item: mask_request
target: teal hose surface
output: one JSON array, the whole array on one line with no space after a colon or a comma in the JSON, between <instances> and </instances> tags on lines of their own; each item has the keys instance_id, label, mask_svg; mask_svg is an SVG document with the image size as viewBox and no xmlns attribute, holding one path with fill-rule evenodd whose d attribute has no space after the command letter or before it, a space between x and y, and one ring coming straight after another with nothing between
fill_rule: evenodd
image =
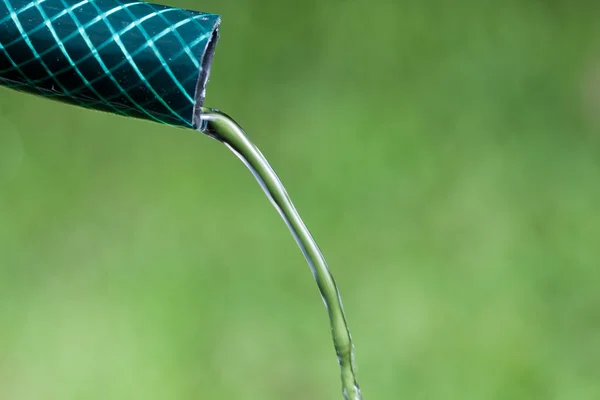
<instances>
[{"instance_id":1,"label":"teal hose surface","mask_svg":"<svg viewBox=\"0 0 600 400\"><path fill-rule=\"evenodd\" d=\"M210 14L142 2L113 0L0 0L0 85L84 107L176 126L195 128L199 125L198 112L204 101L205 89L218 36L219 15Z\"/></svg>"}]
</instances>

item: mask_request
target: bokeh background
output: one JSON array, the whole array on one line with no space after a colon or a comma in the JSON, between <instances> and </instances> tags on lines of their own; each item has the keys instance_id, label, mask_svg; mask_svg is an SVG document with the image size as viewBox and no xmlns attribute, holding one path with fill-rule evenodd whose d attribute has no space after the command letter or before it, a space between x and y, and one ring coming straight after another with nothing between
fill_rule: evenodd
<instances>
[{"instance_id":1,"label":"bokeh background","mask_svg":"<svg viewBox=\"0 0 600 400\"><path fill-rule=\"evenodd\" d=\"M167 4L222 14L223 21L205 104L224 110L240 122L275 167L327 257L340 287L357 350L358 373L365 399L516 399L571 400L600 398L600 4L596 1L548 0L467 1L309 0L301 2L272 0L171 0ZM288 231L244 166L220 144L197 133L80 109L4 89L0 91L0 400L75 399L341 399L339 375L325 311L308 268Z\"/></svg>"}]
</instances>

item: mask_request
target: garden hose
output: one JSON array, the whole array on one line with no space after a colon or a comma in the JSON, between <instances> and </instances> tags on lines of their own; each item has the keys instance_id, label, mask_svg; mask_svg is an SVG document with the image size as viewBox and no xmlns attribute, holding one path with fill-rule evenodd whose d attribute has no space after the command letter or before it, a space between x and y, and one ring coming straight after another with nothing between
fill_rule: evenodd
<instances>
[{"instance_id":1,"label":"garden hose","mask_svg":"<svg viewBox=\"0 0 600 400\"><path fill-rule=\"evenodd\" d=\"M200 124L199 118L218 34L220 19L218 15L136 1L120 0L0 0L0 85L84 107L181 127L198 128Z\"/></svg>"}]
</instances>

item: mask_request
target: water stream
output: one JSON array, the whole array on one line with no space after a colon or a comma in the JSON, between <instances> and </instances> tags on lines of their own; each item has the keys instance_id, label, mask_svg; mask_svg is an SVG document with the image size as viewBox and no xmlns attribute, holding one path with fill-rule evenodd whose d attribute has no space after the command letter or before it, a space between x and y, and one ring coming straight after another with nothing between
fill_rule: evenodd
<instances>
[{"instance_id":1,"label":"water stream","mask_svg":"<svg viewBox=\"0 0 600 400\"><path fill-rule=\"evenodd\" d=\"M226 145L247 166L285 222L295 239L310 267L328 312L335 349L341 369L343 395L346 400L362 400L355 373L354 348L346 320L340 295L333 277L322 253L294 206L283 185L266 159L237 123L227 115L217 110L202 108L201 113L201 131Z\"/></svg>"}]
</instances>

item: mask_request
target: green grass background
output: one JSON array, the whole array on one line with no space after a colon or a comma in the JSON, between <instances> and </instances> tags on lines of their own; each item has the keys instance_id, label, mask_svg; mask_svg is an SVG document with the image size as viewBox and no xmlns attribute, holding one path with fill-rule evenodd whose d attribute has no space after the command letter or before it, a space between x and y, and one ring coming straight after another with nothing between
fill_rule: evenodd
<instances>
[{"instance_id":1,"label":"green grass background","mask_svg":"<svg viewBox=\"0 0 600 400\"><path fill-rule=\"evenodd\" d=\"M168 4L222 14L223 21L206 103L235 117L272 162L327 257L342 292L357 351L358 371L365 399L483 399L572 400L600 398L600 30L598 1L548 0L466 1L281 0L173 0ZM340 399L340 383L326 313L309 271L290 234L245 167L220 144L197 133L80 109L4 89L0 91L0 400L124 399Z\"/></svg>"}]
</instances>

